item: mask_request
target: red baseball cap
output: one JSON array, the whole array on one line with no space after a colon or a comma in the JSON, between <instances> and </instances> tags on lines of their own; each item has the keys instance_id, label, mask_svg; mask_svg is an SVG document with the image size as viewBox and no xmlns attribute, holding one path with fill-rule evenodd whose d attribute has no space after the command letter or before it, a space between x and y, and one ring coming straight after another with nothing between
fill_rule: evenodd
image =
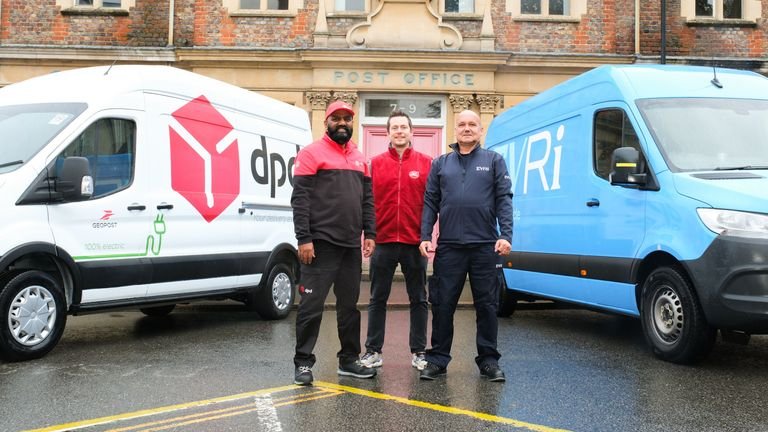
<instances>
[{"instance_id":1,"label":"red baseball cap","mask_svg":"<svg viewBox=\"0 0 768 432\"><path fill-rule=\"evenodd\" d=\"M334 112L339 111L345 111L354 117L355 113L351 105L341 100L337 100L329 105L325 113L325 119L327 120L329 116L331 116Z\"/></svg>"}]
</instances>

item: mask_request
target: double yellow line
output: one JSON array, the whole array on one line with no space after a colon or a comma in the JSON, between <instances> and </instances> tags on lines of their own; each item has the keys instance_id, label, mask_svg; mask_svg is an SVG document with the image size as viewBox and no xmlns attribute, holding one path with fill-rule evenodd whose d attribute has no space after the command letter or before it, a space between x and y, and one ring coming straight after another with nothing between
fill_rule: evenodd
<instances>
[{"instance_id":1,"label":"double yellow line","mask_svg":"<svg viewBox=\"0 0 768 432\"><path fill-rule=\"evenodd\" d=\"M484 421L510 425L515 427L538 432L562 432L563 430L473 411L414 400L327 382L315 382L313 387L307 388L291 385L199 401L180 404L63 424L27 431L31 432L63 432L126 421L146 417L168 414L177 411L196 409L212 405L253 398L254 401L229 407L204 411L107 430L111 432L123 432L140 430L143 432L158 431L201 423L266 410L273 410L278 407L296 404L344 394L353 394L380 400L385 400L425 409L456 415L462 415ZM277 398L273 398L273 394L298 389L309 389L301 393Z\"/></svg>"}]
</instances>

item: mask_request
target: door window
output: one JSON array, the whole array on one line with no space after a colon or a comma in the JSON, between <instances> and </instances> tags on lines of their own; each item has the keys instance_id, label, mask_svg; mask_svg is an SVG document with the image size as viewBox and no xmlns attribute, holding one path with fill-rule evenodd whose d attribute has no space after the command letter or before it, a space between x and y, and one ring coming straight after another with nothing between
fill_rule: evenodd
<instances>
[{"instance_id":1,"label":"door window","mask_svg":"<svg viewBox=\"0 0 768 432\"><path fill-rule=\"evenodd\" d=\"M594 141L593 146L594 166L594 170L597 175L602 178L608 180L610 172L612 171L611 162L612 154L615 149L622 147L632 147L641 152L638 137L626 113L620 109L608 109L599 111L595 114L594 123Z\"/></svg>"},{"instance_id":2,"label":"door window","mask_svg":"<svg viewBox=\"0 0 768 432\"><path fill-rule=\"evenodd\" d=\"M58 170L63 163L64 158L72 156L86 157L89 161L91 172L94 182L94 193L91 199L98 198L126 188L131 184L133 178L135 159L136 127L135 122L130 120L113 118L105 118L96 121L85 130L57 157L55 166Z\"/></svg>"}]
</instances>

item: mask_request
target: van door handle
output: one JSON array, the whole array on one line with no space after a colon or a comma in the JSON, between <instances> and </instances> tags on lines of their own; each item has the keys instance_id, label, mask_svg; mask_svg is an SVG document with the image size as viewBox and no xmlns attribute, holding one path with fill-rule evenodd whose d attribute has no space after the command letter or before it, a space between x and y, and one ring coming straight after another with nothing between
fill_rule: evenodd
<instances>
[{"instance_id":1,"label":"van door handle","mask_svg":"<svg viewBox=\"0 0 768 432\"><path fill-rule=\"evenodd\" d=\"M173 209L173 205L171 204L164 203L162 204L157 205L157 209L160 210L168 210Z\"/></svg>"},{"instance_id":2,"label":"van door handle","mask_svg":"<svg viewBox=\"0 0 768 432\"><path fill-rule=\"evenodd\" d=\"M146 207L145 205L133 204L134 205L130 205L126 208L130 211L142 211L146 209Z\"/></svg>"},{"instance_id":3,"label":"van door handle","mask_svg":"<svg viewBox=\"0 0 768 432\"><path fill-rule=\"evenodd\" d=\"M595 199L591 199L585 203L589 207L598 207L600 204L599 200Z\"/></svg>"}]
</instances>

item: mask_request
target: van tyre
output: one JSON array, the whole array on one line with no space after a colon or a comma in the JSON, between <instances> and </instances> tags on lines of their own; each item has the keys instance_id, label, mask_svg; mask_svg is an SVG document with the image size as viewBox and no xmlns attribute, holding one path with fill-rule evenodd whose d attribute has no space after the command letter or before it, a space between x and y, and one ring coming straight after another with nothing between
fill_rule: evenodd
<instances>
[{"instance_id":1,"label":"van tyre","mask_svg":"<svg viewBox=\"0 0 768 432\"><path fill-rule=\"evenodd\" d=\"M508 317L512 315L516 309L517 301L518 299L516 294L508 289L505 278L502 271L499 271L500 275L499 280L499 302L497 310L497 317Z\"/></svg>"},{"instance_id":2,"label":"van tyre","mask_svg":"<svg viewBox=\"0 0 768 432\"><path fill-rule=\"evenodd\" d=\"M159 306L140 308L140 311L144 314L150 317L161 317L169 315L175 308L175 304L170 305Z\"/></svg>"},{"instance_id":3,"label":"van tyre","mask_svg":"<svg viewBox=\"0 0 768 432\"><path fill-rule=\"evenodd\" d=\"M295 296L295 278L289 265L282 263L278 263L271 268L265 282L252 292L246 303L248 307L254 310L264 319L273 320L285 318L288 314L294 302Z\"/></svg>"},{"instance_id":4,"label":"van tyre","mask_svg":"<svg viewBox=\"0 0 768 432\"><path fill-rule=\"evenodd\" d=\"M67 317L67 309L65 296L59 282L44 272L33 270L19 273L1 281L0 290L0 357L8 361L30 360L42 357L53 349L63 334Z\"/></svg>"},{"instance_id":5,"label":"van tyre","mask_svg":"<svg viewBox=\"0 0 768 432\"><path fill-rule=\"evenodd\" d=\"M678 267L662 267L653 271L644 282L641 294L641 319L644 336L653 353L661 359L675 363L688 364L699 361L711 351L716 337L716 329L709 327L692 285Z\"/></svg>"}]
</instances>

